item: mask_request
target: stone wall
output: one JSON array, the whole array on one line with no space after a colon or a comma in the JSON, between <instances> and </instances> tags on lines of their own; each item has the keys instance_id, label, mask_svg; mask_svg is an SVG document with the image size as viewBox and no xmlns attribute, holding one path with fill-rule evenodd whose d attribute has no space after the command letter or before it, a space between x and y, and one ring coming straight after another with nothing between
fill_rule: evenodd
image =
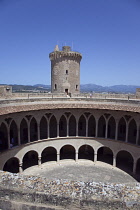
<instances>
[{"instance_id":1,"label":"stone wall","mask_svg":"<svg viewBox=\"0 0 140 210\"><path fill-rule=\"evenodd\" d=\"M123 210L126 209L140 209L140 184L134 184L131 188L123 184L110 184L106 183L84 182L77 181L59 180L47 182L45 178L43 178L32 176L28 176L16 174L12 174L7 172L0 172L0 207L7 210L12 209L27 209L22 206L28 206L28 209L73 209L95 209L93 210L101 209L99 210L108 209L112 210L115 209ZM14 205L20 206L20 208L13 208Z\"/></svg>"}]
</instances>

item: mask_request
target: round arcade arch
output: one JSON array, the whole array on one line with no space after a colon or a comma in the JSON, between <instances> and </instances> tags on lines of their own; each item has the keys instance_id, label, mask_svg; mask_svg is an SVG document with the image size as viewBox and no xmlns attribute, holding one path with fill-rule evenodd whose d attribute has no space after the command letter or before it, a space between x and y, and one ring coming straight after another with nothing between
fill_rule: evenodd
<instances>
[{"instance_id":1,"label":"round arcade arch","mask_svg":"<svg viewBox=\"0 0 140 210\"><path fill-rule=\"evenodd\" d=\"M44 163L50 161L57 161L57 152L55 148L53 147L49 147L45 148L42 152L41 157L41 163Z\"/></svg>"},{"instance_id":2,"label":"round arcade arch","mask_svg":"<svg viewBox=\"0 0 140 210\"><path fill-rule=\"evenodd\" d=\"M116 159L116 167L120 168L120 169L125 171L126 172L130 174L133 172L133 163L134 161L132 156L128 151L122 150L121 152L120 150L117 154Z\"/></svg>"},{"instance_id":3,"label":"round arcade arch","mask_svg":"<svg viewBox=\"0 0 140 210\"><path fill-rule=\"evenodd\" d=\"M29 167L36 165L38 165L38 153L36 151L32 150L28 152L24 155L23 159L23 163L22 166L23 170L24 170Z\"/></svg>"},{"instance_id":4,"label":"round arcade arch","mask_svg":"<svg viewBox=\"0 0 140 210\"><path fill-rule=\"evenodd\" d=\"M89 145L85 145L87 144L83 145L79 148L78 153L78 159L86 159L94 161L94 152L93 148Z\"/></svg>"},{"instance_id":5,"label":"round arcade arch","mask_svg":"<svg viewBox=\"0 0 140 210\"><path fill-rule=\"evenodd\" d=\"M18 173L19 171L19 162L18 158L14 157L11 158L4 164L3 171L7 171L13 173Z\"/></svg>"},{"instance_id":6,"label":"round arcade arch","mask_svg":"<svg viewBox=\"0 0 140 210\"><path fill-rule=\"evenodd\" d=\"M75 161L75 148L71 145L67 145L63 146L60 150L60 160L65 159L74 159Z\"/></svg>"},{"instance_id":7,"label":"round arcade arch","mask_svg":"<svg viewBox=\"0 0 140 210\"><path fill-rule=\"evenodd\" d=\"M111 149L107 147L103 147L105 146L101 147L100 147L97 152L97 161L100 161L113 165L113 153Z\"/></svg>"}]
</instances>

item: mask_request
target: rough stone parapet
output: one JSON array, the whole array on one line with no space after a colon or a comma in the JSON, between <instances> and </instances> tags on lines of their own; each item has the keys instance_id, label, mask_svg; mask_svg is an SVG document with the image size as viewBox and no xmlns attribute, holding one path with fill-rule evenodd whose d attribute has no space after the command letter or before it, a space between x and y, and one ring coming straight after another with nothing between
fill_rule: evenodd
<instances>
[{"instance_id":1,"label":"rough stone parapet","mask_svg":"<svg viewBox=\"0 0 140 210\"><path fill-rule=\"evenodd\" d=\"M83 209L88 206L88 209L120 209L140 209L140 184L138 183L131 187L124 184L111 184L107 183L85 182L78 181L58 180L47 182L46 178L33 176L28 176L17 174L13 174L6 172L0 172L0 195L3 200L15 200L22 202L30 202L39 203L47 205L61 206L67 209Z\"/></svg>"},{"instance_id":2,"label":"rough stone parapet","mask_svg":"<svg viewBox=\"0 0 140 210\"><path fill-rule=\"evenodd\" d=\"M4 101L1 101L0 106L0 115L8 114L13 113L25 111L39 110L50 109L67 109L71 108L72 109L76 108L85 109L96 109L109 110L124 111L135 112L140 113L140 101L134 101L114 100L85 100L81 99L77 100L73 99L64 99L60 101L60 99L56 100L58 99L43 100L39 100L31 99L32 100L26 99L28 100L22 99L24 100L15 100L11 101L11 102L7 100L5 104Z\"/></svg>"}]
</instances>

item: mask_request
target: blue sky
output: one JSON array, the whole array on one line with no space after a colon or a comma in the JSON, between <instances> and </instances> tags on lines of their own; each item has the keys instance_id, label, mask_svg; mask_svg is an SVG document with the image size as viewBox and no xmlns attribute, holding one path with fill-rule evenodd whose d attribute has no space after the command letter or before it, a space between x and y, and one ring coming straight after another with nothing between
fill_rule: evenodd
<instances>
[{"instance_id":1,"label":"blue sky","mask_svg":"<svg viewBox=\"0 0 140 210\"><path fill-rule=\"evenodd\" d=\"M65 44L72 46L73 42L73 50L79 51L83 56L81 63L81 84L91 83L105 86L118 84L135 85L140 85L140 0L0 0L0 84L50 84L50 66L49 53L53 51L56 44L58 43L60 48Z\"/></svg>"}]
</instances>

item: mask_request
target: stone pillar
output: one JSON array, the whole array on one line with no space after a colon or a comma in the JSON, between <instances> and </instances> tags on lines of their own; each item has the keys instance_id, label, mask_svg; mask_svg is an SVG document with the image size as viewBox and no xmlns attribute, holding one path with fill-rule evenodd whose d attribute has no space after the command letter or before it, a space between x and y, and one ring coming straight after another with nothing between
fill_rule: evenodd
<instances>
[{"instance_id":1,"label":"stone pillar","mask_svg":"<svg viewBox=\"0 0 140 210\"><path fill-rule=\"evenodd\" d=\"M67 137L69 137L69 120L67 120Z\"/></svg>"},{"instance_id":2,"label":"stone pillar","mask_svg":"<svg viewBox=\"0 0 140 210\"><path fill-rule=\"evenodd\" d=\"M78 137L78 123L76 119L76 137Z\"/></svg>"},{"instance_id":3,"label":"stone pillar","mask_svg":"<svg viewBox=\"0 0 140 210\"><path fill-rule=\"evenodd\" d=\"M140 144L139 143L139 125L137 125L137 129L136 140L136 145Z\"/></svg>"},{"instance_id":4,"label":"stone pillar","mask_svg":"<svg viewBox=\"0 0 140 210\"><path fill-rule=\"evenodd\" d=\"M50 121L48 121L47 126L47 128L48 138L50 138L50 131L49 127Z\"/></svg>"},{"instance_id":5,"label":"stone pillar","mask_svg":"<svg viewBox=\"0 0 140 210\"><path fill-rule=\"evenodd\" d=\"M96 124L95 133L95 137L98 137L98 119L96 119Z\"/></svg>"},{"instance_id":6,"label":"stone pillar","mask_svg":"<svg viewBox=\"0 0 140 210\"><path fill-rule=\"evenodd\" d=\"M116 155L113 155L113 166L116 167Z\"/></svg>"},{"instance_id":7,"label":"stone pillar","mask_svg":"<svg viewBox=\"0 0 140 210\"><path fill-rule=\"evenodd\" d=\"M19 173L22 173L23 171L22 163L19 163Z\"/></svg>"},{"instance_id":8,"label":"stone pillar","mask_svg":"<svg viewBox=\"0 0 140 210\"><path fill-rule=\"evenodd\" d=\"M128 123L126 123L126 137L125 142L128 142Z\"/></svg>"},{"instance_id":9,"label":"stone pillar","mask_svg":"<svg viewBox=\"0 0 140 210\"><path fill-rule=\"evenodd\" d=\"M61 161L60 160L60 155L61 154L57 153L57 162Z\"/></svg>"},{"instance_id":10,"label":"stone pillar","mask_svg":"<svg viewBox=\"0 0 140 210\"><path fill-rule=\"evenodd\" d=\"M107 140L108 132L108 120L106 120L106 128L105 133L105 137Z\"/></svg>"},{"instance_id":11,"label":"stone pillar","mask_svg":"<svg viewBox=\"0 0 140 210\"><path fill-rule=\"evenodd\" d=\"M30 124L28 124L28 143L30 143Z\"/></svg>"},{"instance_id":12,"label":"stone pillar","mask_svg":"<svg viewBox=\"0 0 140 210\"><path fill-rule=\"evenodd\" d=\"M78 161L78 151L76 151L75 156L75 161Z\"/></svg>"},{"instance_id":13,"label":"stone pillar","mask_svg":"<svg viewBox=\"0 0 140 210\"><path fill-rule=\"evenodd\" d=\"M8 149L12 148L10 146L10 129L8 127Z\"/></svg>"},{"instance_id":14,"label":"stone pillar","mask_svg":"<svg viewBox=\"0 0 140 210\"><path fill-rule=\"evenodd\" d=\"M136 173L136 161L134 161L133 168L133 175L137 174Z\"/></svg>"},{"instance_id":15,"label":"stone pillar","mask_svg":"<svg viewBox=\"0 0 140 210\"><path fill-rule=\"evenodd\" d=\"M97 153L94 153L94 162L98 161L97 160Z\"/></svg>"},{"instance_id":16,"label":"stone pillar","mask_svg":"<svg viewBox=\"0 0 140 210\"><path fill-rule=\"evenodd\" d=\"M59 123L57 123L57 139L59 136Z\"/></svg>"},{"instance_id":17,"label":"stone pillar","mask_svg":"<svg viewBox=\"0 0 140 210\"><path fill-rule=\"evenodd\" d=\"M20 128L18 128L18 146L21 144L20 139Z\"/></svg>"},{"instance_id":18,"label":"stone pillar","mask_svg":"<svg viewBox=\"0 0 140 210\"><path fill-rule=\"evenodd\" d=\"M38 166L42 165L41 164L41 157L38 157Z\"/></svg>"},{"instance_id":19,"label":"stone pillar","mask_svg":"<svg viewBox=\"0 0 140 210\"><path fill-rule=\"evenodd\" d=\"M40 124L38 122L37 127L38 140L40 140Z\"/></svg>"},{"instance_id":20,"label":"stone pillar","mask_svg":"<svg viewBox=\"0 0 140 210\"><path fill-rule=\"evenodd\" d=\"M115 136L115 140L118 140L118 129L119 121L117 119L116 124Z\"/></svg>"},{"instance_id":21,"label":"stone pillar","mask_svg":"<svg viewBox=\"0 0 140 210\"><path fill-rule=\"evenodd\" d=\"M88 120L86 118L86 137L88 137Z\"/></svg>"}]
</instances>

